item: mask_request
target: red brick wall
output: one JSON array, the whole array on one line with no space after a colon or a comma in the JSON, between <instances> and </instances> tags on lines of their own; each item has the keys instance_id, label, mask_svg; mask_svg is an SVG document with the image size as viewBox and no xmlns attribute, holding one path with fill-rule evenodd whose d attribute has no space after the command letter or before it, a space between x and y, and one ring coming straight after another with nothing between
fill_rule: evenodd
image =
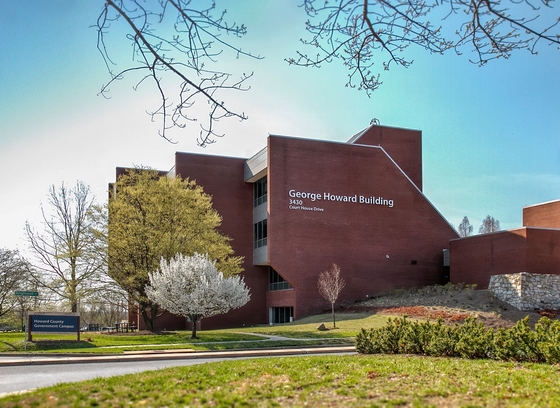
<instances>
[{"instance_id":1,"label":"red brick wall","mask_svg":"<svg viewBox=\"0 0 560 408\"><path fill-rule=\"evenodd\" d=\"M542 274L560 274L560 230L545 229L527 228L527 272Z\"/></svg>"},{"instance_id":2,"label":"red brick wall","mask_svg":"<svg viewBox=\"0 0 560 408\"><path fill-rule=\"evenodd\" d=\"M454 283L460 283L477 284L477 289L487 289L489 281L491 275L506 274L525 272L543 274L560 274L560 230L532 228L522 228L513 230L475 236L450 241L450 280Z\"/></svg>"},{"instance_id":3,"label":"red brick wall","mask_svg":"<svg viewBox=\"0 0 560 408\"><path fill-rule=\"evenodd\" d=\"M380 126L371 126L353 143L377 146L381 146L393 159L415 184L421 190L423 189L422 184L422 135L421 131Z\"/></svg>"},{"instance_id":4,"label":"red brick wall","mask_svg":"<svg viewBox=\"0 0 560 408\"><path fill-rule=\"evenodd\" d=\"M450 282L457 283L477 284L477 289L487 289L491 275L524 272L528 272L527 267L526 228L474 236L450 241Z\"/></svg>"},{"instance_id":5,"label":"red brick wall","mask_svg":"<svg viewBox=\"0 0 560 408\"><path fill-rule=\"evenodd\" d=\"M523 226L531 227L552 228L560 228L560 200L551 202L545 203L523 208Z\"/></svg>"},{"instance_id":6,"label":"red brick wall","mask_svg":"<svg viewBox=\"0 0 560 408\"><path fill-rule=\"evenodd\" d=\"M236 256L245 256L243 265L244 271L242 275L251 290L251 299L249 303L241 308L222 315L202 320L201 325L203 329L259 324L267 322L268 316L265 307L268 278L268 269L264 267L253 266L253 185L244 182L244 164L246 159L182 153L176 153L176 174L194 180L203 187L205 192L213 196L213 206L223 218L220 230L232 239L231 244Z\"/></svg>"},{"instance_id":7,"label":"red brick wall","mask_svg":"<svg viewBox=\"0 0 560 408\"><path fill-rule=\"evenodd\" d=\"M320 273L329 268L333 262L340 266L347 285L340 295L340 303L352 303L373 294L394 288L423 286L445 282L441 250L448 247L449 240L458 236L452 228L380 148L271 136L268 143L268 174L269 198L268 247L271 265L293 286L296 299L294 307L295 319L329 308L329 303L320 296L317 289L317 280ZM289 191L293 190L323 194L376 196L394 200L393 207L346 202L302 199L304 206L322 208L322 211L289 210ZM399 156L398 145L393 144L393 152ZM409 145L403 144L402 149L407 149Z\"/></svg>"}]
</instances>

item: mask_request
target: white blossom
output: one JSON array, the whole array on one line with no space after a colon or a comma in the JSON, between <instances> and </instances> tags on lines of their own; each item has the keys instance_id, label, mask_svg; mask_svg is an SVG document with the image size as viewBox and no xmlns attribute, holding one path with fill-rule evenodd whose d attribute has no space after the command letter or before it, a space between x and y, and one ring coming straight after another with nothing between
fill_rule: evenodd
<instances>
[{"instance_id":1,"label":"white blossom","mask_svg":"<svg viewBox=\"0 0 560 408\"><path fill-rule=\"evenodd\" d=\"M160 263L160 270L149 274L150 284L146 286L146 293L149 299L168 311L177 315L189 317L193 322L193 327L198 319L225 313L232 309L240 308L250 300L250 293L243 279L238 275L230 277L226 277L216 269L215 262L210 260L207 255L195 254L191 256L185 256L178 254L167 263L163 257ZM193 338L197 333L193 331Z\"/></svg>"}]
</instances>

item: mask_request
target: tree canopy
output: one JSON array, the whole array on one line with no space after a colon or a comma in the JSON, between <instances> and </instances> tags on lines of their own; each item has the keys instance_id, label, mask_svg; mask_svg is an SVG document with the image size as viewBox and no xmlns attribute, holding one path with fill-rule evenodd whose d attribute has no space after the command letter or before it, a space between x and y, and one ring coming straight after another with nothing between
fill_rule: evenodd
<instances>
[{"instance_id":1,"label":"tree canopy","mask_svg":"<svg viewBox=\"0 0 560 408\"><path fill-rule=\"evenodd\" d=\"M196 324L201 318L215 316L243 306L250 300L249 290L240 276L225 277L216 267L215 262L210 260L207 255L202 255L195 252L192 256L185 256L178 254L168 262L162 257L159 270L149 274L149 284L146 289L146 293L149 299L171 312L181 316L189 317L192 324L192 338L196 338Z\"/></svg>"},{"instance_id":2,"label":"tree canopy","mask_svg":"<svg viewBox=\"0 0 560 408\"><path fill-rule=\"evenodd\" d=\"M479 234L484 234L496 232L501 230L499 221L493 217L489 215L487 215L479 228Z\"/></svg>"},{"instance_id":3,"label":"tree canopy","mask_svg":"<svg viewBox=\"0 0 560 408\"><path fill-rule=\"evenodd\" d=\"M0 248L0 319L17 308L18 303L18 299L14 294L16 290L29 290L26 286L29 282L29 266L26 260L21 257L18 252L4 248Z\"/></svg>"},{"instance_id":4,"label":"tree canopy","mask_svg":"<svg viewBox=\"0 0 560 408\"><path fill-rule=\"evenodd\" d=\"M536 54L540 45L560 46L559 16L555 14L551 0L530 1L453 0L433 1L417 0L340 0L331 2L323 0L302 0L302 8L309 18L302 30L302 50L285 59L289 64L306 67L316 67L339 60L348 70L347 86L365 91L368 96L381 85L380 74L394 65L408 67L413 61L406 51L411 45L440 55L450 50L460 54L467 52L472 63L483 65L493 59L508 58L516 51L523 50ZM167 139L166 131L172 127L182 127L198 119L193 107L205 105L208 113L200 123L199 144L203 146L224 135L216 129L217 122L224 118L248 119L245 113L230 109L226 102L236 91L246 91L252 72L232 73L233 67L219 62L228 51L237 57L256 59L261 57L242 48L241 40L248 30L243 23L227 21L226 11L218 8L215 0L160 0L148 3L140 0L104 0L104 5L97 21L98 47L110 74L110 79L99 92L106 96L111 85L126 76L139 74L138 84L151 83L159 94L159 100L150 112L152 119L161 118L160 135ZM132 60L118 68L107 41L112 29L122 22L127 32L125 40L132 44Z\"/></svg>"},{"instance_id":5,"label":"tree canopy","mask_svg":"<svg viewBox=\"0 0 560 408\"><path fill-rule=\"evenodd\" d=\"M221 216L213 209L211 198L195 182L185 179L163 176L157 171L146 169L132 169L120 176L114 185L112 195L108 203L109 215L108 252L109 273L138 305L148 329L154 329L154 321L161 312L159 305L148 298L145 289L149 281L148 274L159 269L161 260L169 261L178 253L189 256L195 253L207 253L209 257L216 260L216 265L227 277L241 272L242 257L233 256L230 239L220 232Z\"/></svg>"},{"instance_id":6,"label":"tree canopy","mask_svg":"<svg viewBox=\"0 0 560 408\"><path fill-rule=\"evenodd\" d=\"M47 207L41 206L43 221L42 227L38 229L27 222L25 226L26 237L33 255L31 275L36 283L41 287L45 288L59 297L68 301L72 312L78 311L78 301L98 289L105 276L105 259L99 253L99 242L94 231L99 228L96 218L92 216L92 210L94 206L94 198L88 186L78 181L72 189L63 184L57 189L53 184L49 191Z\"/></svg>"},{"instance_id":7,"label":"tree canopy","mask_svg":"<svg viewBox=\"0 0 560 408\"><path fill-rule=\"evenodd\" d=\"M458 233L460 237L467 237L472 235L473 231L473 226L471 225L469 220L467 216L465 216L459 225L458 229Z\"/></svg>"}]
</instances>

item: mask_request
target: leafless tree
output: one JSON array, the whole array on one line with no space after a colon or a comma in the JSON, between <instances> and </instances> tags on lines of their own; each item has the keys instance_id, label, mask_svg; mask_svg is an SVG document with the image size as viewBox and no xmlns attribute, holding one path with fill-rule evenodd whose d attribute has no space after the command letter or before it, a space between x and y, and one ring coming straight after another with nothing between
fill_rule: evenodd
<instances>
[{"instance_id":1,"label":"leafless tree","mask_svg":"<svg viewBox=\"0 0 560 408\"><path fill-rule=\"evenodd\" d=\"M18 304L18 298L14 294L16 290L26 290L25 285L28 280L29 266L26 260L22 258L18 252L10 250L4 248L0 248L0 318L6 315L16 309Z\"/></svg>"},{"instance_id":2,"label":"leafless tree","mask_svg":"<svg viewBox=\"0 0 560 408\"><path fill-rule=\"evenodd\" d=\"M334 306L340 293L346 284L344 279L340 276L340 269L337 265L333 263L331 269L328 270L321 273L317 283L319 292L325 299L331 303L331 307L333 320L333 327L336 328L335 311Z\"/></svg>"},{"instance_id":3,"label":"leafless tree","mask_svg":"<svg viewBox=\"0 0 560 408\"><path fill-rule=\"evenodd\" d=\"M493 217L489 215L487 215L485 219L483 221L479 229L479 234L485 234L500 231L500 222L496 219Z\"/></svg>"},{"instance_id":4,"label":"leafless tree","mask_svg":"<svg viewBox=\"0 0 560 408\"><path fill-rule=\"evenodd\" d=\"M472 51L471 62L480 65L497 58L508 58L515 50L527 50L536 55L540 44L560 46L559 15L553 16L552 0L504 0L377 0L302 0L304 9L309 18L306 24L308 36L300 41L314 50L309 52L297 52L296 56L285 60L291 64L313 68L339 59L349 71L347 85L365 91L368 96L381 85L380 72L396 64L407 68L413 61L404 51L410 46L416 46L432 53L440 54L453 49L458 55L467 50ZM160 135L170 141L167 130L173 127L183 128L201 114L195 106L206 106L209 114L200 125L199 145L205 146L224 134L215 129L218 121L226 118L247 119L245 113L229 107L225 101L235 91L249 90L247 82L253 72L233 74L218 61L228 52L238 57L262 58L242 49L238 42L247 32L246 25L226 22L226 11L218 11L215 0L103 0L103 8L97 20L98 46L111 77L99 93L107 97L111 86L125 77L132 76L136 82L135 88L145 83L151 83L159 96L158 102L150 113L153 120L161 120ZM123 26L127 30L126 39L132 46L132 61L124 65L116 64L116 54L109 42L110 34L116 35ZM244 7L243 2L235 7Z\"/></svg>"},{"instance_id":5,"label":"leafless tree","mask_svg":"<svg viewBox=\"0 0 560 408\"><path fill-rule=\"evenodd\" d=\"M248 29L242 24L225 22L226 11L217 12L214 1L202 0L158 0L147 3L142 0L105 0L103 9L97 20L98 38L97 46L103 57L111 77L110 81L102 87L100 94L107 96L110 86L127 75L139 74L137 86L147 81L151 82L160 96L159 106L151 112L152 120L159 118L162 122L159 135L169 140L166 131L172 127L184 128L188 122L198 120L189 112L196 104L208 106L208 117L200 127L200 135L197 141L200 147L215 142L215 137L224 136L215 129L216 122L225 118L247 119L245 113L231 110L224 101L224 95L231 91L243 91L249 89L246 83L253 73L243 73L237 78L216 65L217 59L226 49L239 57L259 58L235 45L233 39L243 37ZM127 40L133 44L133 60L130 66L117 69L106 45L106 38L112 26L122 22L128 27Z\"/></svg>"},{"instance_id":6,"label":"leafless tree","mask_svg":"<svg viewBox=\"0 0 560 408\"><path fill-rule=\"evenodd\" d=\"M458 233L460 237L467 237L472 235L473 231L473 226L471 225L469 220L467 216L465 216L459 225L458 229Z\"/></svg>"},{"instance_id":7,"label":"leafless tree","mask_svg":"<svg viewBox=\"0 0 560 408\"><path fill-rule=\"evenodd\" d=\"M41 206L43 221L42 231L38 231L27 222L25 226L26 237L34 257L32 273L32 277L39 286L48 290L71 303L71 312L76 312L78 308L78 303L80 299L97 290L104 279L106 262L98 253L99 245L93 232L95 228L91 214L94 199L90 192L89 187L79 181L74 188L70 190L64 183L58 189L53 185L50 189L48 199L49 206L52 214L48 213L45 208Z\"/></svg>"},{"instance_id":8,"label":"leafless tree","mask_svg":"<svg viewBox=\"0 0 560 408\"><path fill-rule=\"evenodd\" d=\"M380 71L389 69L392 63L408 68L412 60L404 56L405 49L411 45L420 47L432 53L440 54L453 49L460 55L466 47L474 51L473 63L483 65L495 58L508 58L515 50L527 50L536 55L539 43L556 46L560 45L560 36L558 32L559 17L551 15L552 1L507 0L502 2L494 0L344 0L333 1L317 0L303 0L303 4L309 17L306 26L311 38L301 40L304 44L313 46L313 54L298 52L296 57L287 59L289 63L304 66L317 66L338 59L350 70L347 86L364 90L368 95L380 86ZM381 69L374 67L375 62L382 62ZM441 25L434 25L433 21L441 21Z\"/></svg>"}]
</instances>

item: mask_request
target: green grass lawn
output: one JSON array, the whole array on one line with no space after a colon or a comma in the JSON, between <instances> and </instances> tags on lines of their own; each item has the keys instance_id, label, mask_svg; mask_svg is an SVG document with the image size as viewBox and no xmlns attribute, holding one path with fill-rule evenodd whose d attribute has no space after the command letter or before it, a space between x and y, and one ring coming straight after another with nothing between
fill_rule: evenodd
<instances>
[{"instance_id":1,"label":"green grass lawn","mask_svg":"<svg viewBox=\"0 0 560 408\"><path fill-rule=\"evenodd\" d=\"M508 363L488 360L471 360L403 355L360 355L338 356L329 355L239 360L168 369L70 384L63 384L23 394L0 398L0 407L36 407L203 406L272 406L395 407L400 406L423 407L431 406L440 407L545 407L560 406L560 378L558 365ZM56 336L56 340L67 340L62 343L52 342L53 336L36 336L38 342L30 345L46 352L67 351L121 352L132 349L183 348L208 349L286 346L302 343L297 338L313 339L304 345L329 344L351 341L361 328L384 326L388 316L364 314L338 314L337 329L332 329L331 315L314 316L288 324L213 331L200 331L198 340L190 340L190 332L175 332L166 334L126 335L83 333L83 348L78 347L72 336ZM0 333L0 347L15 350L23 339L23 333ZM263 341L253 334L276 335L293 339L276 342ZM323 323L332 330L318 332L317 326Z\"/></svg>"},{"instance_id":2,"label":"green grass lawn","mask_svg":"<svg viewBox=\"0 0 560 408\"><path fill-rule=\"evenodd\" d=\"M0 406L8 408L35 406L41 407L144 406L152 407L191 406L330 406L339 407L372 406L395 407L399 406L486 407L545 407L560 406L560 379L557 366L500 362L488 360L471 360L395 355L353 355L349 356L321 356L239 360L168 369L70 384L63 384L20 395L0 399Z\"/></svg>"},{"instance_id":3,"label":"green grass lawn","mask_svg":"<svg viewBox=\"0 0 560 408\"><path fill-rule=\"evenodd\" d=\"M302 345L298 338L309 339L302 344L309 346L352 343L354 337L362 327L367 328L384 326L388 316L356 313L337 314L337 329L332 328L332 318L330 314L312 316L292 323L209 331L202 330L197 332L198 339L192 340L190 332L184 331L155 334L115 334L82 332L80 342L76 341L76 335L33 334L33 342L27 342L27 351L37 353L104 353L111 354L137 350L178 349L190 348L196 350L217 350L247 348L282 347ZM24 352L24 333L0 333L0 352ZM286 337L294 340L269 341L253 334L262 334ZM329 331L318 331L317 326L323 322Z\"/></svg>"}]
</instances>

